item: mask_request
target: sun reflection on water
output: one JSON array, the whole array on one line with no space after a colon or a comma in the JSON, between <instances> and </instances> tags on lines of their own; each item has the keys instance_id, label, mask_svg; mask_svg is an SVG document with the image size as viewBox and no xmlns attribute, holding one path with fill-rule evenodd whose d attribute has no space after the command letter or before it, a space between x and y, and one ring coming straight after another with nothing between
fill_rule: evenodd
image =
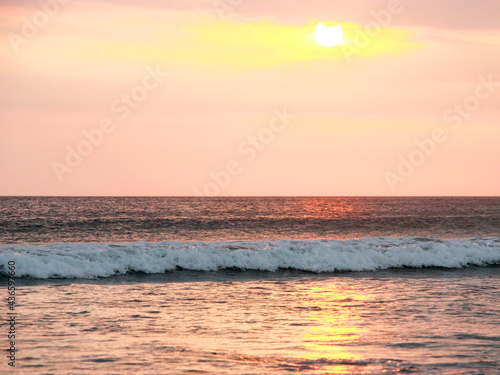
<instances>
[{"instance_id":1,"label":"sun reflection on water","mask_svg":"<svg viewBox=\"0 0 500 375\"><path fill-rule=\"evenodd\" d=\"M304 295L303 306L309 310L305 319L311 323L303 337L303 343L308 352L303 357L308 360L316 360L321 359L339 363L344 360L357 361L363 359L361 355L350 351L349 347L360 340L359 335L366 330L360 327L359 307L367 297L355 290L340 289L335 284L324 287L315 287L302 291ZM335 366L337 372L342 369Z\"/></svg>"}]
</instances>

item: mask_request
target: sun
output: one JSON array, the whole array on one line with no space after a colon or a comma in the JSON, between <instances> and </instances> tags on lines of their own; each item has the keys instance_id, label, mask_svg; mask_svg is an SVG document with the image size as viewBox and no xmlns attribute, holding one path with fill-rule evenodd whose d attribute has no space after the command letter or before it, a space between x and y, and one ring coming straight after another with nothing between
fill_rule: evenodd
<instances>
[{"instance_id":1,"label":"sun","mask_svg":"<svg viewBox=\"0 0 500 375\"><path fill-rule=\"evenodd\" d=\"M321 45L325 47L332 47L338 45L342 41L343 37L343 31L340 25L329 27L324 23L320 22L316 27L314 33L315 38L317 42Z\"/></svg>"}]
</instances>

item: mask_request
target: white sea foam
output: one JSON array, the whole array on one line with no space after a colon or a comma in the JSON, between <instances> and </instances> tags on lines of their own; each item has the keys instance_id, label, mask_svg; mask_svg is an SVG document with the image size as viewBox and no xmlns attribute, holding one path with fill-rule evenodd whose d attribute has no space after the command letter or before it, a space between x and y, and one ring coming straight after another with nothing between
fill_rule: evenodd
<instances>
[{"instance_id":1,"label":"white sea foam","mask_svg":"<svg viewBox=\"0 0 500 375\"><path fill-rule=\"evenodd\" d=\"M37 245L0 245L0 274L6 276L8 261L16 261L16 276L42 279L49 278L81 278L90 279L128 273L132 271L148 273L161 273L179 268L191 270L214 271L230 268L245 270L275 271L279 269L293 269L314 272L357 271L371 271L392 268L410 267L414 268L429 267L461 268L473 265L478 266L500 264L500 238L449 240L411 237L413 238L372 238L341 241L337 240L300 240L220 242L182 242L168 241L157 243L138 242L129 244L100 244L92 243Z\"/></svg>"}]
</instances>

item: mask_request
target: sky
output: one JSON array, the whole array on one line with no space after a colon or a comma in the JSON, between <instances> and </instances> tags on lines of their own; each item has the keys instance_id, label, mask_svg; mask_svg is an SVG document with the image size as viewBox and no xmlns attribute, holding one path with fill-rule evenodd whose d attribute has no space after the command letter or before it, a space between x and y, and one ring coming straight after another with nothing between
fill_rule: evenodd
<instances>
[{"instance_id":1,"label":"sky","mask_svg":"<svg viewBox=\"0 0 500 375\"><path fill-rule=\"evenodd\" d=\"M2 0L0 8L0 195L262 196L295 195L312 196L500 195L500 0L309 0L139 0ZM344 29L341 44L323 48L313 37L318 22Z\"/></svg>"}]
</instances>

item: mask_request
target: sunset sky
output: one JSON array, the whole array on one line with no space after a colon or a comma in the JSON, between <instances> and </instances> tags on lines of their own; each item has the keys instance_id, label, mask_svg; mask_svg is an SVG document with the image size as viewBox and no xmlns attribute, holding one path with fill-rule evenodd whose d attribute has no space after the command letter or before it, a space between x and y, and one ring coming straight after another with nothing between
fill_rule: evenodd
<instances>
[{"instance_id":1,"label":"sunset sky","mask_svg":"<svg viewBox=\"0 0 500 375\"><path fill-rule=\"evenodd\" d=\"M500 195L500 0L424 0L402 1L322 0L315 1L231 0L47 0L43 1L3 0L0 5L0 195L465 195ZM342 44L327 48L317 44L313 33L318 22L343 26Z\"/></svg>"}]
</instances>

